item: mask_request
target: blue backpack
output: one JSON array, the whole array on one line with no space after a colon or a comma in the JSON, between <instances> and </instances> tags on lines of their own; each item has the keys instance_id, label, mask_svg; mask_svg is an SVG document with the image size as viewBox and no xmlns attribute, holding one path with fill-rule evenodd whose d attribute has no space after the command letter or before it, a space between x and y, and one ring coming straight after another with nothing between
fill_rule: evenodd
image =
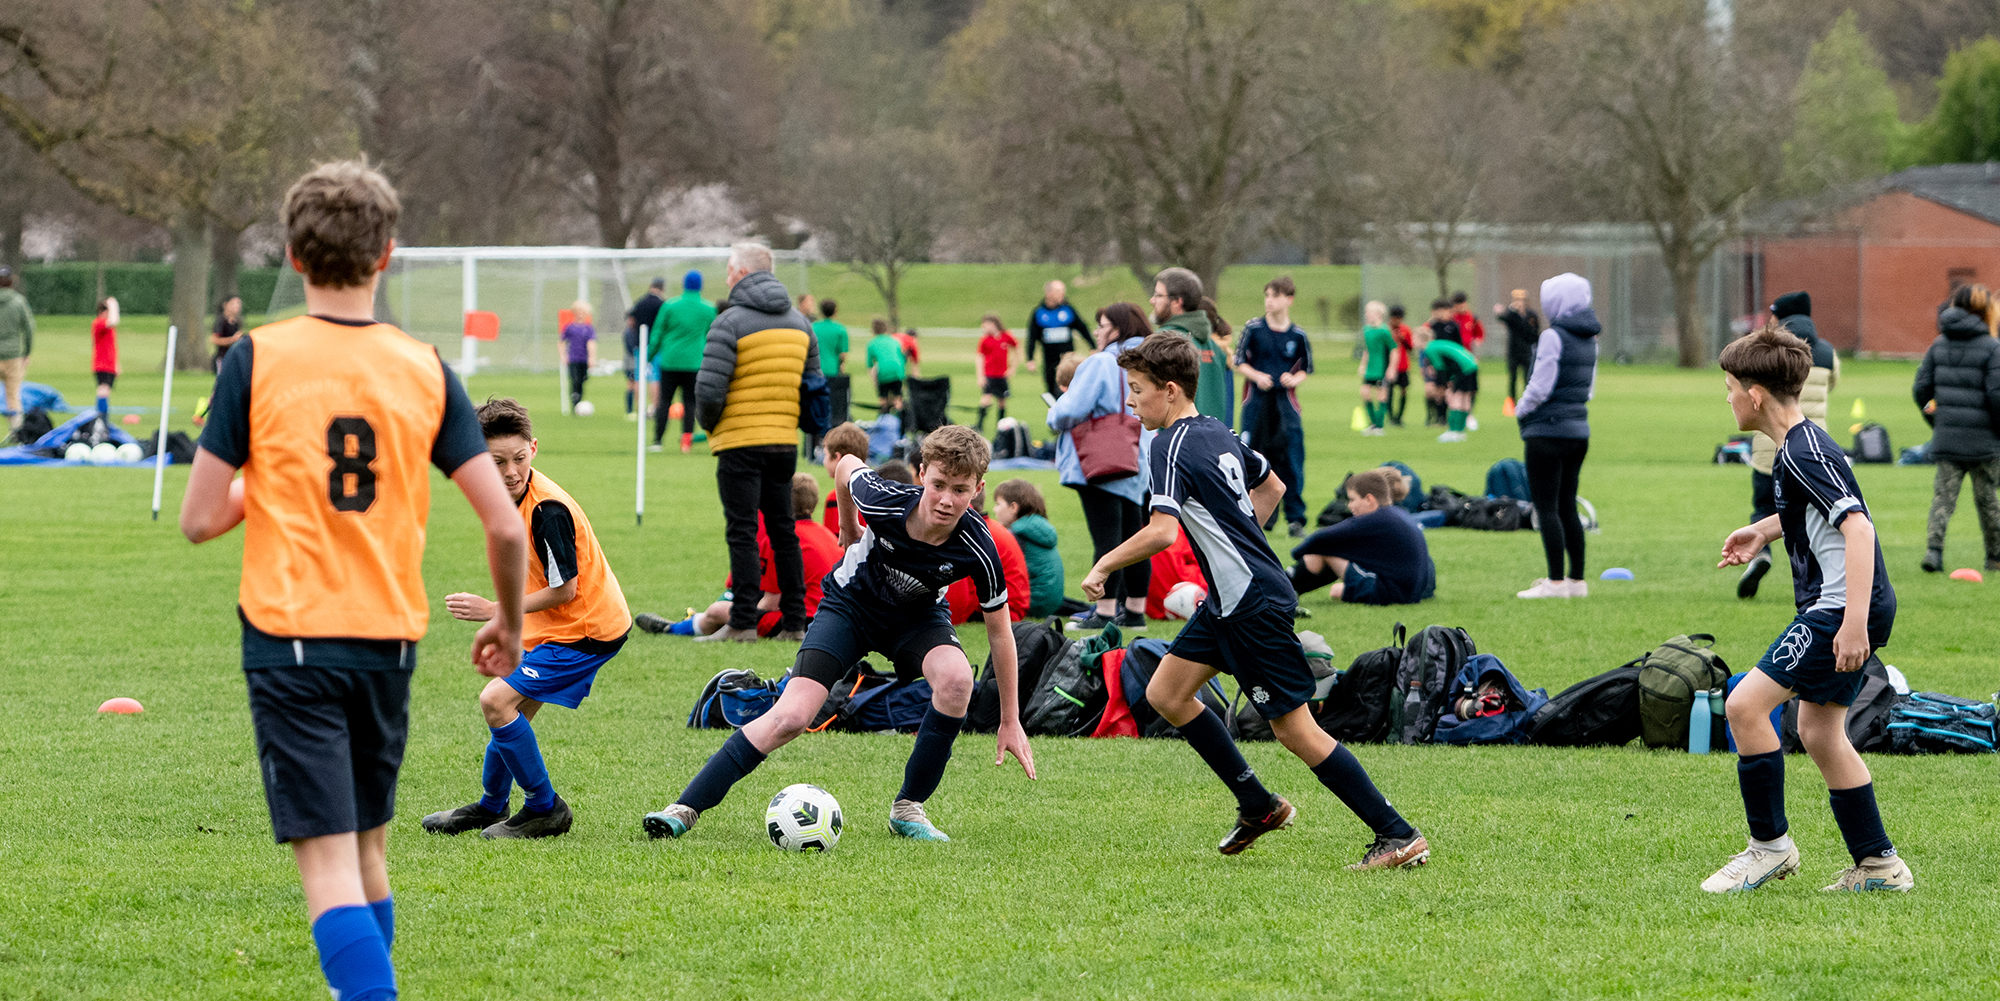
<instances>
[{"instance_id":1,"label":"blue backpack","mask_svg":"<svg viewBox=\"0 0 2000 1001\"><path fill-rule=\"evenodd\" d=\"M1524 463L1516 458L1502 458L1490 467L1486 477L1484 493L1489 498L1509 498L1532 501L1532 493Z\"/></svg>"},{"instance_id":2,"label":"blue backpack","mask_svg":"<svg viewBox=\"0 0 2000 1001\"><path fill-rule=\"evenodd\" d=\"M687 726L691 728L737 729L760 717L774 705L785 684L785 680L763 681L751 670L729 669L717 673L704 687L689 715Z\"/></svg>"},{"instance_id":3,"label":"blue backpack","mask_svg":"<svg viewBox=\"0 0 2000 1001\"><path fill-rule=\"evenodd\" d=\"M1439 719L1433 737L1434 742L1461 745L1504 743L1522 743L1527 740L1526 725L1535 713L1550 701L1545 689L1528 690L1496 657L1489 654L1476 654L1468 659L1457 675L1447 713Z\"/></svg>"},{"instance_id":4,"label":"blue backpack","mask_svg":"<svg viewBox=\"0 0 2000 1001\"><path fill-rule=\"evenodd\" d=\"M1916 692L1889 710L1887 730L1894 753L1992 753L1996 751L1996 710L1993 704L1932 692Z\"/></svg>"},{"instance_id":5,"label":"blue backpack","mask_svg":"<svg viewBox=\"0 0 2000 1001\"><path fill-rule=\"evenodd\" d=\"M918 729L933 700L933 691L927 679L920 678L908 683L895 680L859 691L848 698L837 714L833 729L855 732L913 732Z\"/></svg>"}]
</instances>

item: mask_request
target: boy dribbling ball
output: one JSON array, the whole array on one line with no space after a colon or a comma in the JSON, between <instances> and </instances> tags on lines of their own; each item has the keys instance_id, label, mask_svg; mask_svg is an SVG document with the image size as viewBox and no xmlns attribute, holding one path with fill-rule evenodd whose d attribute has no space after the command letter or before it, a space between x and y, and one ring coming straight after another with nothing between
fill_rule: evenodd
<instances>
[{"instance_id":1,"label":"boy dribbling ball","mask_svg":"<svg viewBox=\"0 0 2000 1001\"><path fill-rule=\"evenodd\" d=\"M222 363L179 517L183 533L198 544L244 523L244 569L239 601L245 672L260 768L277 841L292 845L326 982L341 1001L387 1001L398 994L390 953L395 923L386 866L387 829L407 738L410 682L429 613L421 573L433 465L451 477L481 519L499 607L474 637L471 660L481 675L504 677L519 665L526 534L491 459L466 392L435 349L373 318L374 295L393 248L400 203L386 179L360 162L321 164L292 186L281 207L288 265L304 274L306 314L255 329L235 343Z\"/></svg>"},{"instance_id":2,"label":"boy dribbling ball","mask_svg":"<svg viewBox=\"0 0 2000 1001\"><path fill-rule=\"evenodd\" d=\"M523 601L524 655L513 673L487 682L478 700L490 733L482 770L483 797L469 805L424 816L422 826L427 832L452 835L479 829L487 839L543 838L565 834L574 822L570 806L555 793L531 723L545 702L575 710L588 695L598 670L621 650L633 621L618 583L580 505L545 474L532 468L539 446L526 408L513 399L491 399L476 412L491 457L529 535L531 554ZM461 592L446 596L447 609L460 621L490 621L499 605L475 594ZM509 818L507 811L514 784L521 785L525 798L522 810Z\"/></svg>"},{"instance_id":3,"label":"boy dribbling ball","mask_svg":"<svg viewBox=\"0 0 2000 1001\"><path fill-rule=\"evenodd\" d=\"M1896 611L1896 599L1864 500L1841 449L1826 431L1804 418L1797 399L1813 362L1809 347L1773 322L1727 346L1720 356L1730 405L1740 430L1763 432L1779 443L1773 474L1777 513L1732 533L1724 543L1720 567L1746 564L1775 540L1785 537L1792 566L1797 616L1727 699L1728 720L1739 750L1738 776L1750 831L1749 846L1701 884L1709 892L1751 891L1798 870L1800 856L1784 814L1784 756L1769 713L1796 693L1800 697L1799 735L1828 785L1830 806L1853 861L1825 890L1910 890L1915 879L1887 836L1875 799L1871 773L1845 734L1846 713L1866 680L1861 669L1874 650L1887 644Z\"/></svg>"},{"instance_id":4,"label":"boy dribbling ball","mask_svg":"<svg viewBox=\"0 0 2000 1001\"><path fill-rule=\"evenodd\" d=\"M940 782L968 707L975 679L942 599L949 584L970 576L988 635L1002 705L995 764L1013 754L1031 780L1035 777L1033 758L1019 716L1016 657L1006 586L998 551L985 520L970 504L982 490L991 447L972 428L950 424L924 437L915 486L889 482L866 466L867 434L850 421L828 432L824 440L837 491L845 558L823 582L822 596L782 695L769 711L730 736L670 807L646 815L642 823L650 837L680 837L769 755L805 731L835 685L871 650L888 657L901 680L928 679L934 694L909 757L902 786L890 810L890 830L897 836L926 841L951 840L930 822L923 806Z\"/></svg>"},{"instance_id":5,"label":"boy dribbling ball","mask_svg":"<svg viewBox=\"0 0 2000 1001\"><path fill-rule=\"evenodd\" d=\"M1200 365L1192 343L1174 334L1156 334L1118 357L1127 374L1132 408L1146 428L1160 432L1151 445L1152 518L1148 525L1100 559L1081 583L1087 600L1101 599L1109 574L1167 549L1184 527L1202 570L1209 596L1185 624L1147 687L1146 700L1171 722L1237 798L1240 816L1218 848L1226 856L1242 852L1263 834L1290 826L1297 812L1291 803L1265 789L1229 736L1220 717L1196 698L1201 688L1220 671L1232 674L1284 747L1309 765L1319 780L1372 829L1376 838L1353 869L1399 868L1424 864L1429 858L1429 842L1384 799L1355 757L1317 724L1306 704L1316 683L1292 624L1297 595L1260 529L1285 492L1262 455L1245 448L1221 421L1199 414L1194 404Z\"/></svg>"}]
</instances>

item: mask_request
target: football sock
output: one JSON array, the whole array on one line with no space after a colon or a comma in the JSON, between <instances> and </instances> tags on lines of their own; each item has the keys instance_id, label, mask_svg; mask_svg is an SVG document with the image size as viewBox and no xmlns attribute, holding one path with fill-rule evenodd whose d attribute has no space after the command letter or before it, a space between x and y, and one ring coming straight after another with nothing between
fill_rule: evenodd
<instances>
[{"instance_id":1,"label":"football sock","mask_svg":"<svg viewBox=\"0 0 2000 1001\"><path fill-rule=\"evenodd\" d=\"M1322 763L1311 767L1316 777L1377 835L1386 838L1407 838L1415 834L1415 830L1391 805L1372 782L1359 762L1343 744L1338 744Z\"/></svg>"},{"instance_id":2,"label":"football sock","mask_svg":"<svg viewBox=\"0 0 2000 1001\"><path fill-rule=\"evenodd\" d=\"M1386 419L1387 404L1381 402L1369 403L1368 412L1368 417L1371 426L1377 428L1383 427Z\"/></svg>"},{"instance_id":3,"label":"football sock","mask_svg":"<svg viewBox=\"0 0 2000 1001\"><path fill-rule=\"evenodd\" d=\"M1301 563L1296 563L1287 571L1296 593L1301 596L1326 586L1341 578L1330 569L1314 572Z\"/></svg>"},{"instance_id":4,"label":"football sock","mask_svg":"<svg viewBox=\"0 0 2000 1001\"><path fill-rule=\"evenodd\" d=\"M700 812L710 809L721 802L735 783L746 776L765 760L766 755L758 751L745 734L740 730L733 733L690 782L676 802Z\"/></svg>"},{"instance_id":5,"label":"football sock","mask_svg":"<svg viewBox=\"0 0 2000 1001\"><path fill-rule=\"evenodd\" d=\"M95 408L101 416L108 416L108 397L100 396L96 398Z\"/></svg>"},{"instance_id":6,"label":"football sock","mask_svg":"<svg viewBox=\"0 0 2000 1001\"><path fill-rule=\"evenodd\" d=\"M482 770L482 782L483 794L477 805L493 813L505 813L508 808L513 782L513 778L500 748L498 737L490 739L485 752Z\"/></svg>"},{"instance_id":7,"label":"football sock","mask_svg":"<svg viewBox=\"0 0 2000 1001\"><path fill-rule=\"evenodd\" d=\"M978 414L976 428L983 434L985 424L990 408L983 406L978 409Z\"/></svg>"},{"instance_id":8,"label":"football sock","mask_svg":"<svg viewBox=\"0 0 2000 1001\"><path fill-rule=\"evenodd\" d=\"M387 948L370 907L365 905L349 905L328 909L313 922L311 928L326 981L340 1001L390 1001L397 996L395 977Z\"/></svg>"},{"instance_id":9,"label":"football sock","mask_svg":"<svg viewBox=\"0 0 2000 1001\"><path fill-rule=\"evenodd\" d=\"M671 623L666 633L674 635L692 636L696 635L694 627L694 618L690 618Z\"/></svg>"},{"instance_id":10,"label":"football sock","mask_svg":"<svg viewBox=\"0 0 2000 1001\"><path fill-rule=\"evenodd\" d=\"M906 765L905 779L896 799L923 803L936 791L951 755L954 741L964 722L964 716L953 717L942 713L934 705L928 707L917 733L915 743Z\"/></svg>"},{"instance_id":11,"label":"football sock","mask_svg":"<svg viewBox=\"0 0 2000 1001\"><path fill-rule=\"evenodd\" d=\"M1830 806L1855 864L1871 856L1895 856L1895 849L1886 833L1876 803L1872 782L1854 788L1829 790Z\"/></svg>"},{"instance_id":12,"label":"football sock","mask_svg":"<svg viewBox=\"0 0 2000 1001\"><path fill-rule=\"evenodd\" d=\"M1467 412L1457 410L1449 410L1447 420L1448 430L1455 432L1461 432L1465 429Z\"/></svg>"},{"instance_id":13,"label":"football sock","mask_svg":"<svg viewBox=\"0 0 2000 1001\"><path fill-rule=\"evenodd\" d=\"M1246 817L1263 817L1271 810L1273 798L1257 777L1229 736L1221 719L1212 708L1204 706L1201 714L1186 724L1177 727L1180 734L1197 752L1236 797L1239 805L1239 814Z\"/></svg>"},{"instance_id":14,"label":"football sock","mask_svg":"<svg viewBox=\"0 0 2000 1001\"><path fill-rule=\"evenodd\" d=\"M997 429L997 421L1007 419L1007 411L1004 403L997 406L996 431Z\"/></svg>"},{"instance_id":15,"label":"football sock","mask_svg":"<svg viewBox=\"0 0 2000 1001\"><path fill-rule=\"evenodd\" d=\"M394 919L393 896L389 896L376 901L371 901L368 906L372 912L386 950L392 950L394 937Z\"/></svg>"},{"instance_id":16,"label":"football sock","mask_svg":"<svg viewBox=\"0 0 2000 1001\"><path fill-rule=\"evenodd\" d=\"M1787 833L1788 824L1784 811L1784 755L1781 749L1763 754L1740 756L1738 765L1739 781L1751 838L1765 842L1775 841Z\"/></svg>"},{"instance_id":17,"label":"football sock","mask_svg":"<svg viewBox=\"0 0 2000 1001\"><path fill-rule=\"evenodd\" d=\"M493 740L514 779L522 788L526 797L524 808L538 813L553 808L555 795L532 728L526 715L522 714L503 727L490 728Z\"/></svg>"},{"instance_id":18,"label":"football sock","mask_svg":"<svg viewBox=\"0 0 2000 1001\"><path fill-rule=\"evenodd\" d=\"M632 414L634 409L634 391L629 389L625 393L624 397L625 411L628 415Z\"/></svg>"}]
</instances>

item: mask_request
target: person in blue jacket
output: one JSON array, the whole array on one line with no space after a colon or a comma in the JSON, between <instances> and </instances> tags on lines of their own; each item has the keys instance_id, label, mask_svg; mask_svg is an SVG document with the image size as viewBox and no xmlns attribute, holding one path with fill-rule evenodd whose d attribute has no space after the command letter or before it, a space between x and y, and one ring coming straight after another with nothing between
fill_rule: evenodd
<instances>
[{"instance_id":1,"label":"person in blue jacket","mask_svg":"<svg viewBox=\"0 0 2000 1001\"><path fill-rule=\"evenodd\" d=\"M1142 309L1129 303L1114 303L1097 312L1098 332L1104 349L1084 358L1072 377L1067 390L1048 411L1048 426L1056 436L1059 482L1077 491L1097 559L1140 531L1147 517L1141 507L1147 493L1146 450L1153 432L1142 432L1132 475L1095 484L1087 482L1070 432L1092 419L1128 412L1126 375L1117 362L1118 355L1153 333ZM1150 562L1143 560L1112 575L1095 606L1071 618L1070 628L1095 631L1114 621L1123 630L1142 629L1148 624L1144 612L1150 579Z\"/></svg>"}]
</instances>

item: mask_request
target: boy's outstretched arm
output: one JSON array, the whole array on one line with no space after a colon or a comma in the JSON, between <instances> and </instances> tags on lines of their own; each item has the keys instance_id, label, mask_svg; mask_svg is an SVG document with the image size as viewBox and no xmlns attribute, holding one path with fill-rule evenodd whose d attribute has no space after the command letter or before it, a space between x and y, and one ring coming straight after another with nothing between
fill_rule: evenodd
<instances>
[{"instance_id":1,"label":"boy's outstretched arm","mask_svg":"<svg viewBox=\"0 0 2000 1001\"><path fill-rule=\"evenodd\" d=\"M1169 548L1177 538L1179 525L1174 515L1155 511L1147 525L1096 562L1083 580L1081 588L1088 600L1095 601L1102 599L1107 579L1111 573L1137 563Z\"/></svg>"},{"instance_id":2,"label":"boy's outstretched arm","mask_svg":"<svg viewBox=\"0 0 2000 1001\"><path fill-rule=\"evenodd\" d=\"M526 529L489 455L481 454L464 462L451 476L481 521L487 543L487 555L499 612L476 632L471 651L472 663L481 675L504 678L519 666L526 568Z\"/></svg>"},{"instance_id":3,"label":"boy's outstretched arm","mask_svg":"<svg viewBox=\"0 0 2000 1001\"><path fill-rule=\"evenodd\" d=\"M198 544L226 533L244 519L244 488L241 481L234 479L237 468L204 448L197 448L179 515L179 525L185 537Z\"/></svg>"},{"instance_id":4,"label":"boy's outstretched arm","mask_svg":"<svg viewBox=\"0 0 2000 1001\"><path fill-rule=\"evenodd\" d=\"M1725 541L1717 568L1746 564L1768 544L1782 537L1782 527L1777 515L1772 515L1732 532ZM1869 567L1872 572L1872 559Z\"/></svg>"},{"instance_id":5,"label":"boy's outstretched arm","mask_svg":"<svg viewBox=\"0 0 2000 1001\"><path fill-rule=\"evenodd\" d=\"M1001 716L997 736L996 765L1001 765L1010 753L1017 760L1030 780L1037 778L1032 752L1020 719L1020 703L1018 683L1018 662L1009 610L1004 606L996 610L983 612L1000 696Z\"/></svg>"}]
</instances>

